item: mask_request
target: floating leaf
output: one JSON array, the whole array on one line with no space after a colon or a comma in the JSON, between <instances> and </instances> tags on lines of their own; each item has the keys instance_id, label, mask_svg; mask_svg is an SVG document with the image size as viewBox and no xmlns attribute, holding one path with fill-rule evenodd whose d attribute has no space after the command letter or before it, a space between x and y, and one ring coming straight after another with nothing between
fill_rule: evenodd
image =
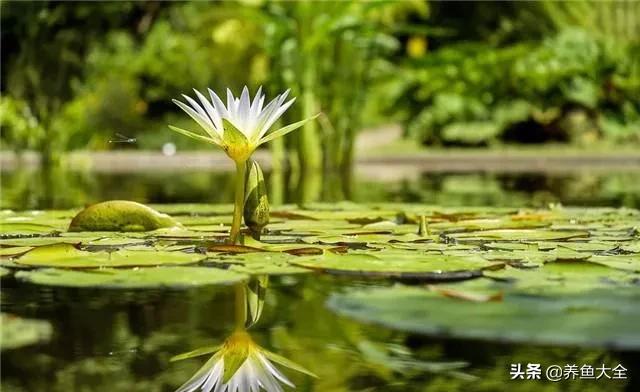
<instances>
[{"instance_id":1,"label":"floating leaf","mask_svg":"<svg viewBox=\"0 0 640 392\"><path fill-rule=\"evenodd\" d=\"M326 253L321 256L304 256L291 260L291 264L335 274L355 275L375 277L389 277L409 279L442 280L458 280L481 276L481 269L488 267L492 264L479 256L461 256L420 254L415 252L399 251L381 251L374 253L352 253L344 254Z\"/></svg>"},{"instance_id":2,"label":"floating leaf","mask_svg":"<svg viewBox=\"0 0 640 392\"><path fill-rule=\"evenodd\" d=\"M43 341L49 340L52 333L52 328L49 322L45 321L26 319L13 315L5 313L0 313L0 324L3 328L0 328L0 348L3 350L16 348L33 344Z\"/></svg>"},{"instance_id":3,"label":"floating leaf","mask_svg":"<svg viewBox=\"0 0 640 392\"><path fill-rule=\"evenodd\" d=\"M231 270L252 275L283 275L304 273L308 273L312 271L291 264L289 261L297 257L284 253L268 253L251 253L234 255L220 256L216 255L205 260L205 264L209 264L223 266L227 267Z\"/></svg>"},{"instance_id":4,"label":"floating leaf","mask_svg":"<svg viewBox=\"0 0 640 392\"><path fill-rule=\"evenodd\" d=\"M13 246L15 247L1 248L0 249L0 257L17 256L25 253L32 249L33 249L33 247L25 246Z\"/></svg>"},{"instance_id":5,"label":"floating leaf","mask_svg":"<svg viewBox=\"0 0 640 392\"><path fill-rule=\"evenodd\" d=\"M591 262L603 265L617 269L626 270L636 272L640 272L640 255L636 254L634 255L599 255L593 256L588 260Z\"/></svg>"},{"instance_id":6,"label":"floating leaf","mask_svg":"<svg viewBox=\"0 0 640 392\"><path fill-rule=\"evenodd\" d=\"M378 288L354 290L346 293L332 295L328 303L330 308L339 313L366 322L372 322L391 328L434 336L440 336L497 341L565 345L605 346L610 348L640 349L640 336L637 332L637 326L640 322L640 308L636 305L640 299L640 290L611 291L601 289L550 298L505 293L503 301L479 303L444 297L437 293L418 287L395 286L390 288Z\"/></svg>"},{"instance_id":7,"label":"floating leaf","mask_svg":"<svg viewBox=\"0 0 640 392\"><path fill-rule=\"evenodd\" d=\"M32 235L37 234L47 234L53 232L60 229L53 226L35 223L5 223L0 224L0 232L4 238L8 236L13 237Z\"/></svg>"},{"instance_id":8,"label":"floating leaf","mask_svg":"<svg viewBox=\"0 0 640 392\"><path fill-rule=\"evenodd\" d=\"M583 231L555 231L551 230L513 229L504 229L500 230L490 230L475 232L452 233L446 235L446 238L451 240L467 242L494 241L539 241L562 240L577 238L588 238L590 233Z\"/></svg>"},{"instance_id":9,"label":"floating leaf","mask_svg":"<svg viewBox=\"0 0 640 392\"><path fill-rule=\"evenodd\" d=\"M66 270L54 268L41 269L30 271L20 271L15 274L16 279L40 285L55 286L120 289L127 288L133 289L140 288L185 288L209 285L226 285L241 282L248 277L244 274L215 268L197 267L163 267L156 268L114 269Z\"/></svg>"},{"instance_id":10,"label":"floating leaf","mask_svg":"<svg viewBox=\"0 0 640 392\"><path fill-rule=\"evenodd\" d=\"M17 263L24 265L46 267L79 268L114 267L171 265L195 263L203 259L204 255L196 254L189 254L181 252L176 252L145 250L120 250L112 252L101 251L93 252L84 251L71 244L63 243L38 247L26 253L18 259Z\"/></svg>"}]
</instances>

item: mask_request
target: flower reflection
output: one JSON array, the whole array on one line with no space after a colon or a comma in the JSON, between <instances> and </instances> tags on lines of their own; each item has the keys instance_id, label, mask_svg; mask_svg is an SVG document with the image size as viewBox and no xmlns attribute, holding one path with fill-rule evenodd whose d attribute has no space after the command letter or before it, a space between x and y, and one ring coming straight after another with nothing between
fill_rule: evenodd
<instances>
[{"instance_id":1,"label":"flower reflection","mask_svg":"<svg viewBox=\"0 0 640 392\"><path fill-rule=\"evenodd\" d=\"M259 319L262 312L266 290L268 282L266 277L257 278L245 285L236 288L236 330L227 338L223 344L215 347L205 347L174 357L173 360L185 359L201 355L214 353L212 357L200 368L196 374L180 387L176 392L192 392L196 391L209 392L256 392L263 390L270 392L283 391L282 384L295 388L294 384L275 366L277 364L313 377L317 377L301 366L285 358L267 350L255 343L246 329L255 324Z\"/></svg>"},{"instance_id":2,"label":"flower reflection","mask_svg":"<svg viewBox=\"0 0 640 392\"><path fill-rule=\"evenodd\" d=\"M295 388L293 383L282 373L276 368L275 363L312 376L314 375L300 366L257 345L246 331L240 330L235 332L227 339L218 352L213 355L195 375L177 390L177 392L190 392L200 390L204 392L216 391L229 392L256 392L262 389L270 392L283 390L281 383Z\"/></svg>"}]
</instances>

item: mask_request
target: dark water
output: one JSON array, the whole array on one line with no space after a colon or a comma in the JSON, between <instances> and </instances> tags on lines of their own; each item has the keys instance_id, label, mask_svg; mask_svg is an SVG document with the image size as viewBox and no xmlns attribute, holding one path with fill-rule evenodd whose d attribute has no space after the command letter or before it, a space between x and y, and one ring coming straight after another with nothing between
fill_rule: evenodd
<instances>
[{"instance_id":1,"label":"dark water","mask_svg":"<svg viewBox=\"0 0 640 392\"><path fill-rule=\"evenodd\" d=\"M252 337L262 346L301 364L318 375L318 380L290 371L286 372L301 391L352 391L541 390L637 390L640 353L595 349L504 344L466 340L440 339L398 332L356 322L334 315L324 305L327 295L350 286L373 283L348 281L318 276L272 278L262 318L250 330ZM185 291L115 291L51 289L17 287L10 281L4 284L2 291L3 310L28 317L51 320L55 333L50 343L2 352L2 391L172 391L192 376L206 360L207 356L176 362L168 362L171 356L203 346L218 343L232 332L234 325L234 287ZM574 364L605 364L612 367L621 362L630 371L628 380L572 380L553 383L536 380L511 381L509 374L511 363L539 363L544 366ZM406 368L399 371L393 352L410 353L400 358L436 364L466 361L466 366L455 372ZM379 353L390 353L388 358Z\"/></svg>"},{"instance_id":2,"label":"dark water","mask_svg":"<svg viewBox=\"0 0 640 392\"><path fill-rule=\"evenodd\" d=\"M436 338L412 334L357 322L334 314L324 305L328 296L354 286L393 284L385 281L361 281L318 275L272 278L265 299L265 307L260 321L249 330L255 341L265 348L297 362L318 375L318 380L284 369L300 391L512 391L603 391L640 390L640 353L615 351L604 348L559 347ZM234 329L234 287L205 288L192 290L151 290L121 291L42 288L5 279L2 283L1 300L2 310L25 317L49 320L55 329L50 342L2 352L2 391L172 391L192 376L209 357L202 357L176 362L168 361L173 355L222 342ZM519 205L542 206L552 202L574 205L640 206L640 172L619 173L527 174L474 173L466 174L424 173L417 178L386 181L359 180L339 192L319 190L320 197L330 200L349 194L354 201L402 201L454 205ZM229 202L233 196L229 174L201 172L116 174L67 172L45 174L33 172L2 173L2 208L68 208L100 200L121 198L156 203L198 202ZM557 383L541 380L510 380L510 366L518 364L539 363L544 367L552 365L623 365L629 370L627 380L565 380ZM285 177L282 190L282 202L294 201L302 186ZM462 366L455 371L444 371L451 362Z\"/></svg>"},{"instance_id":3,"label":"dark water","mask_svg":"<svg viewBox=\"0 0 640 392\"><path fill-rule=\"evenodd\" d=\"M347 183L339 172L321 179L303 177L301 181L291 172L278 176L266 173L271 203L297 202L304 198L331 201L348 199L358 202L411 202L453 206L522 206L543 207L551 203L582 206L640 207L640 170L606 171L601 170L573 172L569 169L558 173L531 172L519 173L482 172L472 173L425 172L406 178L400 170L398 176L381 180L358 176ZM2 172L0 203L2 208L21 209L54 208L72 208L103 200L125 199L148 203L230 203L233 199L232 173L226 172L192 171L176 171L117 173L66 171L58 169L47 172L32 170Z\"/></svg>"}]
</instances>

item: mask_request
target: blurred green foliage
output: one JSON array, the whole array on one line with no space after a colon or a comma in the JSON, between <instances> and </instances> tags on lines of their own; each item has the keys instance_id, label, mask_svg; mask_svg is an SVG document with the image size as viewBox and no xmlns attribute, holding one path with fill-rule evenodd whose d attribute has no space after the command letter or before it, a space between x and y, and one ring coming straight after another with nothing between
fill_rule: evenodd
<instances>
[{"instance_id":1,"label":"blurred green foliage","mask_svg":"<svg viewBox=\"0 0 640 392\"><path fill-rule=\"evenodd\" d=\"M287 115L297 119L322 111L326 114L320 124L309 124L296 138L289 141L290 147L299 149L302 166L319 167L323 162L331 166L350 160L356 131L366 122L367 91L374 78L385 70L384 56L399 46L391 31L394 26L412 12L426 12L426 3L420 1L332 2L225 1L221 2L100 2L79 4L46 2L2 3L3 32L3 95L24 102L45 132L28 146L44 152L85 148L100 149L115 148L109 142L116 132L138 139L138 148L158 148L170 140L180 148L203 148L187 139L169 133L166 123L189 127L191 121L172 105L171 99L194 88L220 91L227 86L238 92L245 83L254 89L263 83L269 96L289 88L299 101ZM13 132L2 140L10 149L29 144L12 136L25 133Z\"/></svg>"},{"instance_id":2,"label":"blurred green foliage","mask_svg":"<svg viewBox=\"0 0 640 392\"><path fill-rule=\"evenodd\" d=\"M246 83L253 89L264 84L269 95L290 88L298 100L285 120L299 119L321 111L325 114L297 134L273 144L277 160L284 160L286 149L298 151L299 166L312 168L348 166L353 158L353 145L357 131L364 127L399 119L405 123L409 134L428 144L485 145L500 141L537 141L560 140L586 144L605 139L615 143L639 142L640 136L640 4L632 1L604 2L483 3L408 1L367 1L286 2L260 0L252 1L188 2L2 2L2 149L37 149L51 162L64 150L127 148L157 149L171 141L180 149L207 148L168 131L166 123L189 128L192 122L171 104L171 99L194 88L220 90L229 86L236 92ZM137 139L136 145L110 143L116 132Z\"/></svg>"},{"instance_id":3,"label":"blurred green foliage","mask_svg":"<svg viewBox=\"0 0 640 392\"><path fill-rule=\"evenodd\" d=\"M433 12L451 29L441 37L434 37L436 50L403 63L401 77L390 82L394 97L394 109L401 112L409 134L427 144L458 145L486 145L502 141L531 142L559 141L588 144L605 140L615 143L640 143L640 21L640 4L632 2L541 2L504 5L485 3L475 20L496 28L483 30L475 26L462 31L458 18L450 22L448 18L457 8L443 4Z\"/></svg>"}]
</instances>

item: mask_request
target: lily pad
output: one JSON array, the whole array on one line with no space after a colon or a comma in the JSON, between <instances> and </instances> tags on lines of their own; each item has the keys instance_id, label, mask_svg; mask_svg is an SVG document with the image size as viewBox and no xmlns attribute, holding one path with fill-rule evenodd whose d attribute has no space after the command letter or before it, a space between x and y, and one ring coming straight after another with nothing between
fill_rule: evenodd
<instances>
[{"instance_id":1,"label":"lily pad","mask_svg":"<svg viewBox=\"0 0 640 392\"><path fill-rule=\"evenodd\" d=\"M33 344L44 341L49 340L52 333L52 328L49 322L40 320L25 319L18 316L5 313L0 313L0 325L2 326L0 336L0 348L3 350L16 348Z\"/></svg>"},{"instance_id":2,"label":"lily pad","mask_svg":"<svg viewBox=\"0 0 640 392\"><path fill-rule=\"evenodd\" d=\"M16 279L39 285L74 287L124 289L151 288L185 288L209 285L226 285L240 282L246 279L247 275L236 272L214 268L198 267L162 267L160 268L109 269L94 269L78 271L53 268L40 269L31 271L21 271L16 273Z\"/></svg>"},{"instance_id":3,"label":"lily pad","mask_svg":"<svg viewBox=\"0 0 640 392\"><path fill-rule=\"evenodd\" d=\"M149 231L161 228L176 227L180 225L168 215L161 213L149 207L139 203L122 200L115 200L95 204L88 207L81 211L74 217L69 226L69 231L119 231L123 232L130 231Z\"/></svg>"},{"instance_id":4,"label":"lily pad","mask_svg":"<svg viewBox=\"0 0 640 392\"><path fill-rule=\"evenodd\" d=\"M401 286L395 286L390 288L375 288L354 290L343 294L335 294L330 297L328 304L331 309L341 314L366 322L371 322L395 329L434 336L441 336L499 341L565 345L603 346L611 348L640 349L640 334L636 331L640 321L640 308L636 305L640 299L640 290L611 291L602 289L551 298L539 298L534 296L505 293L502 301L489 301L481 303L443 296L436 292L422 288Z\"/></svg>"},{"instance_id":5,"label":"lily pad","mask_svg":"<svg viewBox=\"0 0 640 392\"><path fill-rule=\"evenodd\" d=\"M26 223L22 222L14 223L9 223L3 222L0 226L0 235L5 238L17 237L24 236L40 234L46 234L54 232L59 229L58 228L48 225L36 223Z\"/></svg>"},{"instance_id":6,"label":"lily pad","mask_svg":"<svg viewBox=\"0 0 640 392\"><path fill-rule=\"evenodd\" d=\"M465 279L480 276L483 268L490 267L492 263L478 256L458 256L425 254L397 250L399 251L383 251L372 253L352 253L344 254L326 253L321 256L305 256L290 260L292 264L334 274L367 276L372 277L390 277L406 279L443 280L454 280Z\"/></svg>"},{"instance_id":7,"label":"lily pad","mask_svg":"<svg viewBox=\"0 0 640 392\"><path fill-rule=\"evenodd\" d=\"M141 266L175 265L196 263L205 257L199 254L189 254L182 252L177 252L146 250L120 250L111 252L103 251L92 252L81 250L70 244L63 243L38 247L26 253L16 260L17 264L42 267L83 268L110 267Z\"/></svg>"},{"instance_id":8,"label":"lily pad","mask_svg":"<svg viewBox=\"0 0 640 392\"><path fill-rule=\"evenodd\" d=\"M15 247L0 248L0 258L3 258L11 256L15 256L23 254L27 252L32 249L33 249L33 247L27 246L13 246Z\"/></svg>"},{"instance_id":9,"label":"lily pad","mask_svg":"<svg viewBox=\"0 0 640 392\"><path fill-rule=\"evenodd\" d=\"M640 254L633 255L600 255L592 256L588 261L599 264L618 269L626 270L636 272L640 272Z\"/></svg>"},{"instance_id":10,"label":"lily pad","mask_svg":"<svg viewBox=\"0 0 640 392\"><path fill-rule=\"evenodd\" d=\"M589 232L583 231L564 231L521 229L502 229L500 230L490 230L474 232L453 233L444 235L447 239L456 241L467 242L496 241L540 241L563 240L578 238L589 238Z\"/></svg>"},{"instance_id":11,"label":"lily pad","mask_svg":"<svg viewBox=\"0 0 640 392\"><path fill-rule=\"evenodd\" d=\"M250 253L224 256L214 255L208 259L203 263L227 267L231 270L252 275L286 275L312 272L310 270L293 265L290 261L298 257L285 253L264 252Z\"/></svg>"}]
</instances>

